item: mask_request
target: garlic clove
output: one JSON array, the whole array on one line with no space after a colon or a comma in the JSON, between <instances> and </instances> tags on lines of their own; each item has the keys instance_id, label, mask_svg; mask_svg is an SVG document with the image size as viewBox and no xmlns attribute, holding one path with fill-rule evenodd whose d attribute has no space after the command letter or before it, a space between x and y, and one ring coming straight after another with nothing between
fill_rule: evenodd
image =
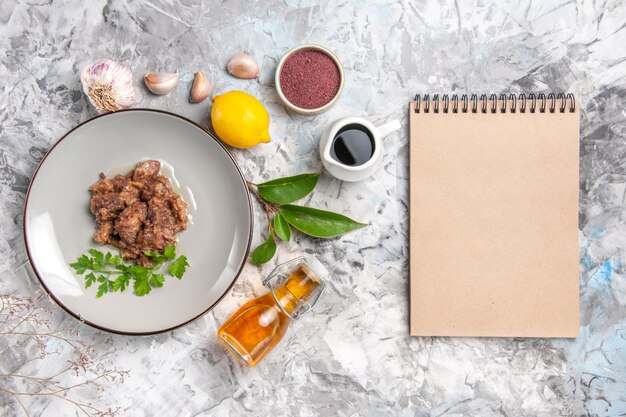
<instances>
[{"instance_id":1,"label":"garlic clove","mask_svg":"<svg viewBox=\"0 0 626 417\"><path fill-rule=\"evenodd\" d=\"M81 71L80 78L83 86L83 90L88 97L92 105L101 113L112 112L129 107L137 102L138 98L133 83L133 74L131 69L126 65L107 59L102 59L86 67Z\"/></svg>"},{"instance_id":2,"label":"garlic clove","mask_svg":"<svg viewBox=\"0 0 626 417\"><path fill-rule=\"evenodd\" d=\"M190 103L198 103L202 101L208 97L212 90L212 87L209 81L202 72L196 72L194 78L189 99Z\"/></svg>"},{"instance_id":3,"label":"garlic clove","mask_svg":"<svg viewBox=\"0 0 626 417\"><path fill-rule=\"evenodd\" d=\"M249 79L258 78L260 74L260 70L256 62L253 57L248 54L244 53L239 53L231 58L227 65L227 69L230 74L238 78Z\"/></svg>"},{"instance_id":4,"label":"garlic clove","mask_svg":"<svg viewBox=\"0 0 626 417\"><path fill-rule=\"evenodd\" d=\"M160 95L164 95L170 92L177 84L179 80L179 76L178 72L173 73L161 72L156 72L154 73L148 73L144 75L144 82L146 86L153 94Z\"/></svg>"}]
</instances>

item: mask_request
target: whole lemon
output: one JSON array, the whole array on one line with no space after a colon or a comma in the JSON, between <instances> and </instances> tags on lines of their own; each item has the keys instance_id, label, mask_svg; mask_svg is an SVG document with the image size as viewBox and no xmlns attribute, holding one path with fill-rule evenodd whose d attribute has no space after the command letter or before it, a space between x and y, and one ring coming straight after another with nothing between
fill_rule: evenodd
<instances>
[{"instance_id":1,"label":"whole lemon","mask_svg":"<svg viewBox=\"0 0 626 417\"><path fill-rule=\"evenodd\" d=\"M224 94L214 97L211 113L211 119L213 128L220 139L231 146L241 148L246 148L251 147L260 143L266 143L270 141L270 137L268 129L270 119L267 111L261 102L251 95L241 91L231 91Z\"/></svg>"}]
</instances>

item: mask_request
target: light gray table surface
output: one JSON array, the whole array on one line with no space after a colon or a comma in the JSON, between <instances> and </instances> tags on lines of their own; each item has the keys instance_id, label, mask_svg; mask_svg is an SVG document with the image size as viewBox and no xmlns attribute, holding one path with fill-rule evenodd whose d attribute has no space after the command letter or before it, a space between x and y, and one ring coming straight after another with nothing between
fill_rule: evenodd
<instances>
[{"instance_id":1,"label":"light gray table surface","mask_svg":"<svg viewBox=\"0 0 626 417\"><path fill-rule=\"evenodd\" d=\"M370 227L329 242L300 237L279 248L281 258L312 249L332 272L331 286L314 312L293 325L281 345L252 371L241 367L217 346L215 331L240 304L264 291L261 279L274 262L261 269L248 263L233 289L214 310L183 328L158 336L128 337L104 333L77 322L55 305L51 305L51 329L77 325L78 339L93 346L91 367L95 370L115 368L129 371L124 383L101 381L100 388L76 389L66 397L126 416L538 416L626 416L626 219L624 205L626 186L626 4L622 1L408 1L200 1L111 1L1 0L0 13L0 293L28 296L41 289L24 252L22 214L29 179L50 146L71 127L96 115L82 92L78 72L99 57L119 60L133 68L142 99L137 106L168 110L206 124L211 104L189 105L187 92L195 71L203 70L218 93L237 88L254 94L267 105L271 118L272 143L233 153L247 178L256 181L321 169L317 146L321 131L336 118L357 114L378 123L400 119L404 128L385 139L384 164L375 176L360 183L344 183L324 175L312 196L312 204L369 221ZM574 93L581 102L580 219L580 267L581 335L576 340L408 337L407 101L417 93ZM273 77L278 59L290 48L308 42L320 43L337 53L345 68L346 86L339 102L330 110L313 118L287 112L275 92ZM30 416L82 415L68 400L51 396L22 396L22 400ZM223 69L230 56L243 50L252 54L263 67L259 83L231 78ZM145 71L180 71L182 83L166 97L151 96L139 81ZM18 362L24 342L3 333L0 337L0 373L5 374ZM0 416L26 415L9 391L17 389L12 378L0 375ZM44 374L69 358L63 351L39 361L36 372ZM260 242L264 213L256 206L254 245Z\"/></svg>"}]
</instances>

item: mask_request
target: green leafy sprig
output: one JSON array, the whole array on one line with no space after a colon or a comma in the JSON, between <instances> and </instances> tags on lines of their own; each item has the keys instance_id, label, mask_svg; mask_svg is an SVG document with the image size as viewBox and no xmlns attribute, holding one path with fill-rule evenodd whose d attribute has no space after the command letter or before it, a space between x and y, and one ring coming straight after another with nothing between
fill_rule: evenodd
<instances>
[{"instance_id":1,"label":"green leafy sprig","mask_svg":"<svg viewBox=\"0 0 626 417\"><path fill-rule=\"evenodd\" d=\"M308 207L290 204L305 197L314 189L321 174L317 173L307 173L294 176L281 178L259 184L248 182L248 187L263 207L266 213L268 224L268 235L267 240L252 251L252 262L258 265L268 262L275 254L277 248L276 240L289 241L291 236L291 227L310 236L321 238L332 238L365 226L367 224L357 222L341 214Z\"/></svg>"},{"instance_id":2,"label":"green leafy sprig","mask_svg":"<svg viewBox=\"0 0 626 417\"><path fill-rule=\"evenodd\" d=\"M154 265L150 267L125 263L121 256L92 249L88 251L91 256L84 254L79 257L76 262L69 264L79 276L87 272L85 276L85 287L89 289L94 283L98 285L96 297L99 298L106 293L126 290L132 283L134 295L141 296L151 293L152 288L162 287L165 281L165 276L160 270L165 263L170 263L166 271L172 276L181 279L189 265L184 254L176 258L175 245L165 247L163 254L148 251L144 254L151 259Z\"/></svg>"}]
</instances>

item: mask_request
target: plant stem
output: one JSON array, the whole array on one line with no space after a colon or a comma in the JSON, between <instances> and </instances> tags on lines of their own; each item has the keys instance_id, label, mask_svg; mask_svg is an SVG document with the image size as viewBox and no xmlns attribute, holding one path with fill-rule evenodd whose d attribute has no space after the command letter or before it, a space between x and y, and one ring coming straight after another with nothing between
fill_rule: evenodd
<instances>
[{"instance_id":1,"label":"plant stem","mask_svg":"<svg viewBox=\"0 0 626 417\"><path fill-rule=\"evenodd\" d=\"M278 208L274 205L270 203L263 199L256 189L256 185L250 181L246 181L247 185L247 187L252 194L254 195L258 202L262 205L266 212L277 212Z\"/></svg>"},{"instance_id":2,"label":"plant stem","mask_svg":"<svg viewBox=\"0 0 626 417\"><path fill-rule=\"evenodd\" d=\"M77 334L74 327L60 327L52 331L47 316L52 313L45 307L37 303L44 297L18 297L10 295L0 294L0 339L9 337L16 338L15 343L20 349L20 363L5 371L0 373L0 397L7 395L15 406L19 415L29 416L28 406L30 401L24 401L29 397L39 401L45 397L66 402L76 408L74 415L79 414L89 416L111 417L119 414L119 408L101 410L96 406L72 398L74 392L84 387L99 388L104 381L114 381L118 379L121 383L129 371L120 371L115 368L96 373L91 370L91 361L88 355L93 352L93 348L80 340L73 339L71 335ZM65 343L74 358L52 375L38 376L38 372L45 368L41 366L33 369L31 374L21 371L26 365L41 361L46 357L60 354L64 348L60 346L58 350L48 349L52 339ZM69 385L65 385L59 380L60 376L74 372L85 376ZM28 355L33 345L41 350L36 356ZM22 387L20 391L9 388L13 383Z\"/></svg>"},{"instance_id":3,"label":"plant stem","mask_svg":"<svg viewBox=\"0 0 626 417\"><path fill-rule=\"evenodd\" d=\"M19 397L19 396L9 391L2 388L0 388L0 390L1 390L7 393L13 397L18 403L20 405L24 412L27 417L30 417L30 415L27 410L25 406Z\"/></svg>"},{"instance_id":4,"label":"plant stem","mask_svg":"<svg viewBox=\"0 0 626 417\"><path fill-rule=\"evenodd\" d=\"M277 240L272 224L270 216L270 212L274 213L278 212L278 208L274 205L268 202L260 195L256 189L256 184L246 180L247 187L264 209L266 214L268 225L268 231L274 238L274 240Z\"/></svg>"},{"instance_id":5,"label":"plant stem","mask_svg":"<svg viewBox=\"0 0 626 417\"><path fill-rule=\"evenodd\" d=\"M65 342L77 351L80 351L80 347L71 342L76 342L80 343L80 342L56 335L52 333L20 332L12 331L10 332L4 332L0 333L0 336L6 336L15 335L33 338L40 337L48 337L56 339Z\"/></svg>"}]
</instances>

